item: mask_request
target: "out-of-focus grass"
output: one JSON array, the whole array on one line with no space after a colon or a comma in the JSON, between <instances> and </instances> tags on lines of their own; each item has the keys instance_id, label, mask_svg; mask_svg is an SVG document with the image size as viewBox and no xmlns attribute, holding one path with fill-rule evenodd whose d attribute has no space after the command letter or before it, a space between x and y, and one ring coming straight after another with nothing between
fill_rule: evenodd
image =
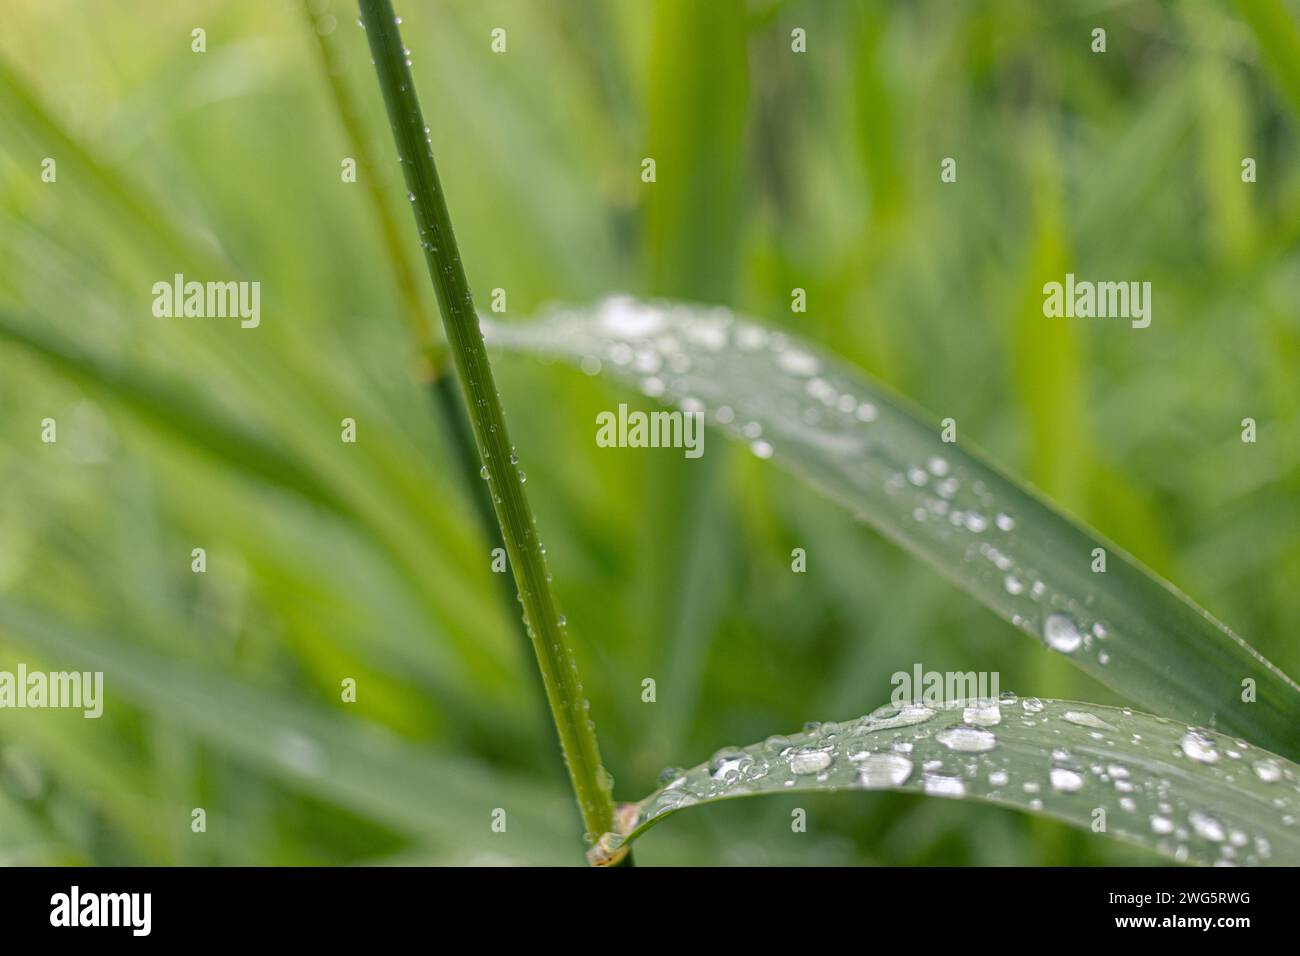
<instances>
[{"instance_id":1,"label":"out-of-focus grass","mask_svg":"<svg viewBox=\"0 0 1300 956\"><path fill-rule=\"evenodd\" d=\"M0 669L104 660L109 713L98 722L49 712L0 711L0 856L12 861L266 863L580 858L578 829L524 655L498 595L452 452L416 379L406 316L362 189L338 177L347 146L297 3L104 4L17 0L0 35L0 304L6 319L85 352L103 373L99 386L0 339ZM1294 77L1280 52L1297 45L1295 4L1198 5L682 3L504 0L470 4L411 2L401 11L461 246L480 302L501 286L514 316L551 299L585 300L615 288L722 300L822 342L935 411L1196 598L1293 675L1300 667L1292 633L1300 616L1300 177ZM592 443L594 413L635 398L565 370L507 360L501 384L617 793L641 795L665 763L696 764L719 746L869 710L888 696L894 670L999 670L1004 689L1112 701L1107 691L1027 650L1022 638L916 563L766 465L711 442L706 475L679 454L600 450ZM636 850L643 862L1123 863L1148 857L999 810L887 794L726 803L660 826ZM1153 282L1153 326L1042 319L1039 289L1062 274ZM153 319L150 286L173 275L261 281L263 326L246 332L223 320ZM335 42L378 155L391 155L353 8L335 0ZM181 418L193 409L256 441L235 447ZM395 216L406 215L396 163L378 169ZM266 475L280 459L295 464L320 495ZM172 397L125 401L112 376ZM789 832L793 805L809 808L809 833ZM1257 446L1238 441L1241 418L1261 423ZM939 184L942 157L958 158L958 183ZM39 443L42 418L59 420L58 445ZM1258 159L1259 183L1240 183L1241 157ZM357 445L338 442L341 418L358 420ZM794 546L808 549L809 574L789 573ZM1108 29L1108 53L1088 52L1092 27ZM792 287L808 289L809 312L789 313ZM339 702L339 681L358 678L358 703ZM190 573L191 548L207 548L208 574ZM508 54L489 52L494 26L508 29ZM808 54L790 53L792 27L808 30ZM208 809L208 834L189 832L194 806ZM658 679L658 703L641 703L642 678ZM39 181L44 156L58 160L58 183ZM190 30L202 26L209 52L190 53ZM639 180L645 155L656 157L658 183ZM489 831L494 807L510 814L505 835Z\"/></svg>"}]
</instances>

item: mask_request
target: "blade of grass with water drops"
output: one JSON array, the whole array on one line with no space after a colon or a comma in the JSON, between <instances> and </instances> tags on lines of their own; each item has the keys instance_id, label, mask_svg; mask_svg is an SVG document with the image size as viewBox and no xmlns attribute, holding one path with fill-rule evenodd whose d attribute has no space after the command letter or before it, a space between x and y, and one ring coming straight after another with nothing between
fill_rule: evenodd
<instances>
[{"instance_id":1,"label":"blade of grass with water drops","mask_svg":"<svg viewBox=\"0 0 1300 956\"><path fill-rule=\"evenodd\" d=\"M1236 634L1124 552L985 460L956 428L956 442L944 442L942 419L917 410L842 361L784 333L772 331L721 308L611 297L588 309L555 309L530 326L483 323L490 343L500 348L565 357L592 374L605 372L661 402L704 415L706 422L747 443L754 454L787 468L932 565L1006 620L1143 708L1233 733L1292 759L1300 757L1300 687ZM1092 572L1097 548L1105 550L1106 573Z\"/></svg>"},{"instance_id":2,"label":"blade of grass with water drops","mask_svg":"<svg viewBox=\"0 0 1300 956\"><path fill-rule=\"evenodd\" d=\"M882 789L990 803L1048 817L1151 850L1181 863L1294 866L1300 862L1300 766L1239 740L1126 709L1007 695L998 700L979 700L932 707L915 704L882 707L869 716L842 724L828 723L743 748L721 748L709 762L690 769L664 771L664 787L638 803L622 805L618 814L625 836L606 834L589 855L593 863L639 836L671 813L698 804L745 796L799 792Z\"/></svg>"}]
</instances>

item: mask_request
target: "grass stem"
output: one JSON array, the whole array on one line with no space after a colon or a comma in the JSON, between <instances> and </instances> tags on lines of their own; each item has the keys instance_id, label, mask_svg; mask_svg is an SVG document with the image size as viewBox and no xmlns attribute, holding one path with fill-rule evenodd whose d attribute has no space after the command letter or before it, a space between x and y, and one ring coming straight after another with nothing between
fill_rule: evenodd
<instances>
[{"instance_id":1,"label":"grass stem","mask_svg":"<svg viewBox=\"0 0 1300 956\"><path fill-rule=\"evenodd\" d=\"M361 15L396 145L427 265L433 284L468 414L523 609L524 620L537 657L548 701L585 827L592 840L611 829L613 809L608 776L603 767L564 620L551 589L544 554L524 487L525 478L507 431L504 414L435 165L430 139L412 80L409 55L401 41L399 22L389 0L359 0Z\"/></svg>"},{"instance_id":2,"label":"grass stem","mask_svg":"<svg viewBox=\"0 0 1300 956\"><path fill-rule=\"evenodd\" d=\"M400 224L393 214L378 173L378 157L365 132L363 118L345 76L345 65L338 49L338 32L324 26L336 20L328 5L303 4L303 10L318 53L318 60L342 127L365 184L365 194L386 252L393 278L418 354L418 379L432 400L435 416L461 473L465 491L472 501L482 535L492 548L503 546L489 491L479 479L480 459L450 365L447 346L436 317L421 296L416 274L407 256ZM499 588L501 604L526 651L531 645L522 621L517 615L515 589L505 575L493 574ZM536 708L543 708L544 692L540 676L536 676Z\"/></svg>"}]
</instances>

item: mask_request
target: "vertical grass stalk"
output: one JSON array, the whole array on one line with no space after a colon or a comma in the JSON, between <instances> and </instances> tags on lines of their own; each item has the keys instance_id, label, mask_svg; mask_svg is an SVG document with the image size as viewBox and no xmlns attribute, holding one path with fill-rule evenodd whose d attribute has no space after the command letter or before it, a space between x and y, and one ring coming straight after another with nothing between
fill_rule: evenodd
<instances>
[{"instance_id":1,"label":"vertical grass stalk","mask_svg":"<svg viewBox=\"0 0 1300 956\"><path fill-rule=\"evenodd\" d=\"M361 117L344 75L344 65L334 47L334 36L323 29L323 20L334 21L327 6L318 11L308 2L302 7L315 41L321 70L331 94L337 115L359 167L367 199L380 233L406 317L417 346L420 364L418 374L421 380L436 384L445 380L446 347L437 334L437 321L422 301L415 272L410 266L404 249L400 224L390 210L377 171L377 158L366 136Z\"/></svg>"},{"instance_id":2,"label":"vertical grass stalk","mask_svg":"<svg viewBox=\"0 0 1300 956\"><path fill-rule=\"evenodd\" d=\"M519 469L454 234L410 70L410 63L390 0L358 0L362 18L430 274L479 453L523 609L524 619L540 668L547 697L586 830L593 840L611 829L613 809L608 776L601 763L596 736L588 718L583 691L569 638L549 583L544 554L537 535L533 513L524 492L524 473Z\"/></svg>"},{"instance_id":3,"label":"vertical grass stalk","mask_svg":"<svg viewBox=\"0 0 1300 956\"><path fill-rule=\"evenodd\" d=\"M438 321L421 296L415 271L411 267L403 245L403 231L386 198L377 169L379 160L367 137L360 112L345 77L345 66L337 51L337 33L324 25L335 20L328 5L304 4L302 8L317 49L319 63L350 148L360 166L366 186L365 193L380 234L398 293L418 352L418 378L433 400L435 415L459 467L466 493L472 501L482 534L492 547L503 545L488 488L479 478L480 459L457 386L449 366L446 343L438 332ZM495 574L503 606L522 644L530 644L522 621L517 616L514 586L502 575ZM536 706L540 712L544 695L540 676L536 677Z\"/></svg>"}]
</instances>

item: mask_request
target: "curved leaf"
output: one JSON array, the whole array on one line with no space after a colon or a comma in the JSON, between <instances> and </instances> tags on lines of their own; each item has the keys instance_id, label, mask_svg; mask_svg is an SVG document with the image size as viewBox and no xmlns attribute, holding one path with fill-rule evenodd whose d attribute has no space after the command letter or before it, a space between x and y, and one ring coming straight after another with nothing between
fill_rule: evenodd
<instances>
[{"instance_id":1,"label":"curved leaf","mask_svg":"<svg viewBox=\"0 0 1300 956\"><path fill-rule=\"evenodd\" d=\"M1300 865L1300 766L1236 739L1126 709L1008 696L996 701L974 701L931 707L917 704L882 707L871 715L842 725L826 723L809 732L774 738L745 748L723 748L708 763L684 771L666 771L668 785L620 812L625 837L606 835L590 853L594 863L602 863L667 815L691 805L750 795L852 789L887 789L953 798L969 798L1046 816L1150 849L1182 863Z\"/></svg>"},{"instance_id":2,"label":"curved leaf","mask_svg":"<svg viewBox=\"0 0 1300 956\"><path fill-rule=\"evenodd\" d=\"M1293 759L1300 758L1300 687L1233 632L1137 561L984 460L959 433L955 443L944 442L941 422L918 411L839 359L791 337L737 317L725 308L642 302L615 296L587 309L558 309L531 326L483 325L496 346L563 357L637 386L643 394L705 415L705 420L806 480L886 535L936 567L992 610L1138 705L1194 723L1219 727ZM1092 573L1093 550L1107 550L1107 573ZM1255 700L1243 702L1243 686L1255 687Z\"/></svg>"}]
</instances>

